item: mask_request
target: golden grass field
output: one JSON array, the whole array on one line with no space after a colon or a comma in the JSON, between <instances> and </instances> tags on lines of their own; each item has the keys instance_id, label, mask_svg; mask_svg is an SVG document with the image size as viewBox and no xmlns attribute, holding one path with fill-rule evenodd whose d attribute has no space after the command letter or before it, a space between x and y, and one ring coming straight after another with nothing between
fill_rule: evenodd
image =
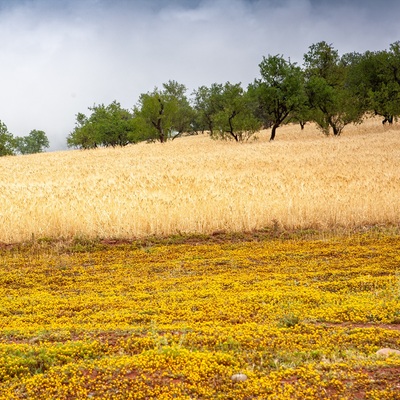
<instances>
[{"instance_id":1,"label":"golden grass field","mask_svg":"<svg viewBox=\"0 0 400 400\"><path fill-rule=\"evenodd\" d=\"M180 233L211 233L215 231L246 231L262 229L273 225L288 229L347 229L378 224L400 224L400 128L395 124L391 127L383 127L379 120L371 119L358 126L349 126L339 138L326 137L310 124L302 132L297 125L278 128L276 142L268 142L269 131L259 134L259 140L243 144L213 141L207 136L184 137L165 144L142 144L121 148L112 148L83 151L79 150L0 158L0 242L19 242L41 237L54 238L127 238Z\"/></svg>"}]
</instances>

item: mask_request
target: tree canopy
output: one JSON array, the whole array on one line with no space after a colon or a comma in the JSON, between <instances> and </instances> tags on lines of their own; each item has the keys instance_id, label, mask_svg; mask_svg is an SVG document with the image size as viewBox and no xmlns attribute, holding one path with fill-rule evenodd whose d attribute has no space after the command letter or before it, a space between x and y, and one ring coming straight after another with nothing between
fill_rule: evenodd
<instances>
[{"instance_id":1,"label":"tree canopy","mask_svg":"<svg viewBox=\"0 0 400 400\"><path fill-rule=\"evenodd\" d=\"M222 84L213 83L210 87L202 86L193 92L193 105L195 112L195 119L196 127L202 131L208 130L211 136L214 136L215 115L223 110L223 106L222 95L224 88Z\"/></svg>"},{"instance_id":2,"label":"tree canopy","mask_svg":"<svg viewBox=\"0 0 400 400\"><path fill-rule=\"evenodd\" d=\"M331 129L336 137L340 135L343 129L347 124L360 122L364 112L361 100L349 87L347 80L348 65L341 61L337 51L330 45L325 42L320 42L309 47L309 52L304 55L304 60L306 85L305 85L311 112L311 118L320 128L325 134L329 134Z\"/></svg>"},{"instance_id":3,"label":"tree canopy","mask_svg":"<svg viewBox=\"0 0 400 400\"><path fill-rule=\"evenodd\" d=\"M309 121L315 122L324 134L338 136L342 133L346 125L360 123L366 115L381 115L384 123L393 123L400 115L400 41L392 43L388 50L347 53L341 56L332 44L323 41L310 45L300 66L279 54L263 57L259 65L260 76L245 88L239 83L214 83L209 86L203 85L192 91L191 97L187 96L186 86L172 79L152 91L140 94L138 101L131 110L125 109L115 100L109 105L100 104L89 107L89 115L79 112L76 116L75 128L67 137L67 147L86 149L111 146L124 146L142 141L164 143L186 134L206 132L211 138L241 142L251 139L260 128L271 129L270 140L274 140L278 127L291 122L299 122L302 128ZM45 132L33 129L26 137L14 136L0 120L0 155L40 153L50 146Z\"/></svg>"},{"instance_id":4,"label":"tree canopy","mask_svg":"<svg viewBox=\"0 0 400 400\"><path fill-rule=\"evenodd\" d=\"M91 112L89 117L82 113L78 113L76 117L76 125L74 130L70 134L67 139L67 143L69 147L74 147L86 149L102 146L106 147L111 146L123 146L138 141L136 134L132 113L122 107L117 101L114 101L106 107L103 103L89 108Z\"/></svg>"},{"instance_id":5,"label":"tree canopy","mask_svg":"<svg viewBox=\"0 0 400 400\"><path fill-rule=\"evenodd\" d=\"M10 132L5 124L0 120L0 156L13 155L18 153L23 155L28 154L41 153L45 149L49 147L49 142L47 137L44 131L38 130L32 130L27 136L23 137L16 137Z\"/></svg>"},{"instance_id":6,"label":"tree canopy","mask_svg":"<svg viewBox=\"0 0 400 400\"><path fill-rule=\"evenodd\" d=\"M212 138L233 140L237 142L242 142L247 140L251 137L261 128L261 124L260 120L256 118L252 112L251 105L247 91L242 88L240 83L234 84L227 82L222 88L219 97L219 106L213 115L215 129L210 133Z\"/></svg>"},{"instance_id":7,"label":"tree canopy","mask_svg":"<svg viewBox=\"0 0 400 400\"><path fill-rule=\"evenodd\" d=\"M134 109L135 126L140 133L140 139L150 141L158 141L163 143L180 135L184 132L190 130L191 123L193 118L193 110L186 96L186 87L175 81L170 81L163 84L163 89L156 88L151 92L141 94L138 102Z\"/></svg>"},{"instance_id":8,"label":"tree canopy","mask_svg":"<svg viewBox=\"0 0 400 400\"><path fill-rule=\"evenodd\" d=\"M23 137L15 137L15 143L16 151L21 154L29 154L42 153L45 149L49 148L49 141L44 131L38 130L32 130L27 136Z\"/></svg>"},{"instance_id":9,"label":"tree canopy","mask_svg":"<svg viewBox=\"0 0 400 400\"><path fill-rule=\"evenodd\" d=\"M302 71L296 64L286 60L282 56L278 55L272 56L264 57L259 65L260 69L261 79L256 80L252 85L249 85L249 90L255 102L255 113L265 126L267 124L272 126L271 135L270 140L274 140L277 128L301 111L306 106L306 94L304 88L304 81Z\"/></svg>"},{"instance_id":10,"label":"tree canopy","mask_svg":"<svg viewBox=\"0 0 400 400\"><path fill-rule=\"evenodd\" d=\"M8 130L7 126L1 121L0 122L0 156L13 155L14 153L15 145L15 141L13 136Z\"/></svg>"},{"instance_id":11,"label":"tree canopy","mask_svg":"<svg viewBox=\"0 0 400 400\"><path fill-rule=\"evenodd\" d=\"M365 105L365 110L371 112L376 115L380 115L384 118L384 122L392 123L394 117L400 116L400 42L396 42L390 45L389 51L386 50L373 52L368 51L363 54L358 54L349 72L349 80L352 88L356 96L364 101Z\"/></svg>"}]
</instances>

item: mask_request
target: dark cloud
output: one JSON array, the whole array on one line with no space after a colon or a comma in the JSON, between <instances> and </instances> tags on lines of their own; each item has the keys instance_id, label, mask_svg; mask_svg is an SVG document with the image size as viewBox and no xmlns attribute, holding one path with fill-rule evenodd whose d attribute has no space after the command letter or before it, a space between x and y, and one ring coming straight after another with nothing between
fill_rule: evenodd
<instances>
[{"instance_id":1,"label":"dark cloud","mask_svg":"<svg viewBox=\"0 0 400 400\"><path fill-rule=\"evenodd\" d=\"M191 91L201 85L216 82L242 82L245 86L258 76L258 65L264 55L280 53L301 64L303 55L311 44L324 40L332 44L342 54L347 52L384 49L400 38L399 26L396 20L400 10L400 5L393 1L373 2L365 1L269 0L177 0L173 1L155 0L83 0L77 1L31 0L0 1L0 118L14 135L27 135L31 129L44 129L48 135L53 149L64 148L66 136L73 129L76 112L84 112L95 103L109 103L115 99L129 109L135 104L140 94L173 79L185 84Z\"/></svg>"}]
</instances>

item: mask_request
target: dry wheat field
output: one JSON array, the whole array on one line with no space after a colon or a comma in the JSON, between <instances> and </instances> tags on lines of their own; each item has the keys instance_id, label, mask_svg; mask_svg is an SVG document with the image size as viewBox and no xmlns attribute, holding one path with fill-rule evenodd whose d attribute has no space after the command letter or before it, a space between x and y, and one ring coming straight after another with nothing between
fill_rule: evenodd
<instances>
[{"instance_id":1,"label":"dry wheat field","mask_svg":"<svg viewBox=\"0 0 400 400\"><path fill-rule=\"evenodd\" d=\"M285 229L347 229L378 224L398 224L400 220L400 131L399 126L383 127L379 120L371 119L358 126L349 126L340 138L325 137L313 125L307 125L304 131L293 125L279 128L276 142L268 142L269 131L260 133L257 140L242 144L214 141L204 135L186 137L164 144L141 144L123 148L112 148L83 151L79 150L0 158L0 242L9 243L25 241L34 238L70 238L75 237L98 238L127 238L180 233L211 233L217 231L249 231L277 225Z\"/></svg>"}]
</instances>

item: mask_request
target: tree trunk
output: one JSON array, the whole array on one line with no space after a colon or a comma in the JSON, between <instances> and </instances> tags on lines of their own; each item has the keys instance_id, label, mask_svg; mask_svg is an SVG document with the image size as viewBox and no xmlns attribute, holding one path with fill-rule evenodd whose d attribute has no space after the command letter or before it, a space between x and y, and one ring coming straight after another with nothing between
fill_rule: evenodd
<instances>
[{"instance_id":1,"label":"tree trunk","mask_svg":"<svg viewBox=\"0 0 400 400\"><path fill-rule=\"evenodd\" d=\"M162 128L160 128L159 133L159 139L161 143L164 143L165 141L165 137L164 132Z\"/></svg>"},{"instance_id":2,"label":"tree trunk","mask_svg":"<svg viewBox=\"0 0 400 400\"><path fill-rule=\"evenodd\" d=\"M393 116L389 115L387 116L383 116L385 117L383 121L382 122L383 126L387 121L390 124L394 123L393 122Z\"/></svg>"},{"instance_id":3,"label":"tree trunk","mask_svg":"<svg viewBox=\"0 0 400 400\"><path fill-rule=\"evenodd\" d=\"M213 122L210 116L206 115L207 122L209 130L211 136L213 136ZM204 133L204 129L203 128L202 133Z\"/></svg>"},{"instance_id":4,"label":"tree trunk","mask_svg":"<svg viewBox=\"0 0 400 400\"><path fill-rule=\"evenodd\" d=\"M270 141L273 141L275 139L276 131L276 130L279 126L279 124L274 124L272 127L270 139Z\"/></svg>"},{"instance_id":5,"label":"tree trunk","mask_svg":"<svg viewBox=\"0 0 400 400\"><path fill-rule=\"evenodd\" d=\"M333 120L333 116L329 116L327 120L328 121L328 125L332 128L334 136L339 136L343 128L340 128L340 125L336 122ZM328 130L328 134L329 136L329 132Z\"/></svg>"},{"instance_id":6,"label":"tree trunk","mask_svg":"<svg viewBox=\"0 0 400 400\"><path fill-rule=\"evenodd\" d=\"M165 138L164 130L162 124L162 117L164 113L164 104L159 97L158 100L160 105L159 116L157 123L157 129L159 132L159 139L161 143L164 143L166 141Z\"/></svg>"},{"instance_id":7,"label":"tree trunk","mask_svg":"<svg viewBox=\"0 0 400 400\"><path fill-rule=\"evenodd\" d=\"M234 132L234 130L232 122L233 118L237 115L237 112L235 110L229 118L229 124L230 130L229 132L230 134L235 140L237 142L239 141L238 137Z\"/></svg>"},{"instance_id":8,"label":"tree trunk","mask_svg":"<svg viewBox=\"0 0 400 400\"><path fill-rule=\"evenodd\" d=\"M334 136L340 136L341 132L343 128L343 127L338 126L338 124L332 122L331 124L331 128L332 126Z\"/></svg>"},{"instance_id":9,"label":"tree trunk","mask_svg":"<svg viewBox=\"0 0 400 400\"><path fill-rule=\"evenodd\" d=\"M273 141L275 138L276 133L276 129L283 123L288 116L290 112L290 110L287 111L283 113L281 113L279 117L277 117L273 125L272 124L272 129L271 134L270 141Z\"/></svg>"}]
</instances>

